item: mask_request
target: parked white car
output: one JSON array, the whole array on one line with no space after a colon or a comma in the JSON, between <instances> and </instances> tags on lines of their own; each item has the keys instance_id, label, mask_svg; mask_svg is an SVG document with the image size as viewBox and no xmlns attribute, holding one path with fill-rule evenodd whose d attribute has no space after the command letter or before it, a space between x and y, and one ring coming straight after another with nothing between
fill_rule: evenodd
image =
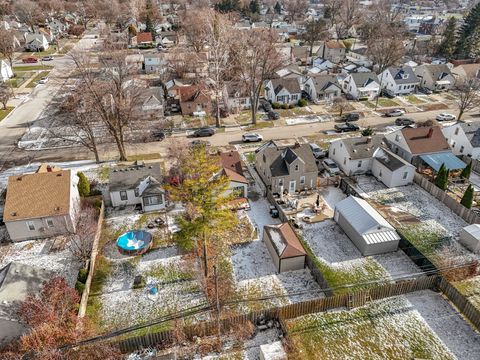
<instances>
[{"instance_id":1,"label":"parked white car","mask_svg":"<svg viewBox=\"0 0 480 360\"><path fill-rule=\"evenodd\" d=\"M243 134L242 137L242 141L245 142L259 142L263 140L263 138L260 134L254 133L250 133L246 134Z\"/></svg>"},{"instance_id":2,"label":"parked white car","mask_svg":"<svg viewBox=\"0 0 480 360\"><path fill-rule=\"evenodd\" d=\"M337 165L333 160L326 158L328 159L323 160L322 163L323 167L332 174L334 174L335 175L340 173L340 170Z\"/></svg>"},{"instance_id":3,"label":"parked white car","mask_svg":"<svg viewBox=\"0 0 480 360\"><path fill-rule=\"evenodd\" d=\"M385 115L388 117L392 117L401 116L405 114L405 111L401 109L395 109L388 111Z\"/></svg>"},{"instance_id":4,"label":"parked white car","mask_svg":"<svg viewBox=\"0 0 480 360\"><path fill-rule=\"evenodd\" d=\"M48 77L42 77L39 81L38 83L41 84L46 84L48 81Z\"/></svg>"},{"instance_id":5,"label":"parked white car","mask_svg":"<svg viewBox=\"0 0 480 360\"><path fill-rule=\"evenodd\" d=\"M439 121L452 121L456 120L456 116L452 114L446 113L441 113L436 116L436 120Z\"/></svg>"}]
</instances>

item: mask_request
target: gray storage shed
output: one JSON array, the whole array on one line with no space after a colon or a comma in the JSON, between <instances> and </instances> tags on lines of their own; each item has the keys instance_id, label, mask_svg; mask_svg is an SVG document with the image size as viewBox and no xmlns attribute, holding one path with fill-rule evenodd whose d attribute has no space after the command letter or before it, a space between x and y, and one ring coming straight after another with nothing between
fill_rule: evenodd
<instances>
[{"instance_id":1,"label":"gray storage shed","mask_svg":"<svg viewBox=\"0 0 480 360\"><path fill-rule=\"evenodd\" d=\"M470 250L475 253L480 253L480 224L473 224L468 226L464 227L460 233L460 242L466 247Z\"/></svg>"},{"instance_id":2,"label":"gray storage shed","mask_svg":"<svg viewBox=\"0 0 480 360\"><path fill-rule=\"evenodd\" d=\"M334 214L334 219L364 256L374 255L384 253L397 251L400 238L393 227L369 204L365 200L352 196L350 196L336 204Z\"/></svg>"}]
</instances>

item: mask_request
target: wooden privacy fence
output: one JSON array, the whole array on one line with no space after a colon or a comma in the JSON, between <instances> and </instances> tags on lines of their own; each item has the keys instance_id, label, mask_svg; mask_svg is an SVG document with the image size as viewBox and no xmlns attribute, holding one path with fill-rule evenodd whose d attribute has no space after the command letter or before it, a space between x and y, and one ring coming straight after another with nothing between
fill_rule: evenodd
<instances>
[{"instance_id":1,"label":"wooden privacy fence","mask_svg":"<svg viewBox=\"0 0 480 360\"><path fill-rule=\"evenodd\" d=\"M362 306L371 301L405 294L416 291L436 288L440 277L438 276L431 276L408 280L387 284L383 284L372 288L334 296L296 303L280 307L262 310L249 313L221 319L220 324L221 333L227 333L233 328L249 322L254 324L258 324L262 321L266 321L273 320L278 321L295 318L305 315L343 307L353 307ZM151 333L122 340L117 343L122 353L126 353L148 347L159 346L166 346L174 342L175 336L175 330L169 330L160 332ZM217 321L207 321L192 325L183 327L183 334L190 340L196 337L211 336L217 333Z\"/></svg>"}]
</instances>

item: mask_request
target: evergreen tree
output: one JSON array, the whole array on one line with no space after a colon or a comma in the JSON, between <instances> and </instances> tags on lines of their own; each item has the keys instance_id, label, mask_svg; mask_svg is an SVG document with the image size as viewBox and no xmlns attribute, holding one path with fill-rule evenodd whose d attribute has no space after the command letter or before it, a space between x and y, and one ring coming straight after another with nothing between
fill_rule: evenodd
<instances>
[{"instance_id":1,"label":"evergreen tree","mask_svg":"<svg viewBox=\"0 0 480 360\"><path fill-rule=\"evenodd\" d=\"M240 1L238 0L222 0L215 5L215 9L218 11L223 12L231 12L240 11L241 7L240 6Z\"/></svg>"},{"instance_id":2,"label":"evergreen tree","mask_svg":"<svg viewBox=\"0 0 480 360\"><path fill-rule=\"evenodd\" d=\"M480 2L474 7L472 8L468 15L464 18L464 22L460 29L455 53L458 58L474 58L480 55Z\"/></svg>"},{"instance_id":3,"label":"evergreen tree","mask_svg":"<svg viewBox=\"0 0 480 360\"><path fill-rule=\"evenodd\" d=\"M445 167L443 163L437 174L437 176L435 180L435 185L441 189L445 191L447 189L448 185L448 180L449 172Z\"/></svg>"},{"instance_id":4,"label":"evergreen tree","mask_svg":"<svg viewBox=\"0 0 480 360\"><path fill-rule=\"evenodd\" d=\"M450 17L448 21L444 31L442 35L443 39L439 45L437 51L438 54L447 58L447 59L451 58L455 51L456 41L456 28L457 22L454 17Z\"/></svg>"},{"instance_id":5,"label":"evergreen tree","mask_svg":"<svg viewBox=\"0 0 480 360\"><path fill-rule=\"evenodd\" d=\"M145 7L146 11L145 25L146 29L145 30L146 32L150 32L152 35L153 40L155 41L156 35L156 30L152 20L152 15L153 9L152 5L151 0L147 0L146 3Z\"/></svg>"},{"instance_id":6,"label":"evergreen tree","mask_svg":"<svg viewBox=\"0 0 480 360\"><path fill-rule=\"evenodd\" d=\"M470 162L462 171L460 175L462 179L469 179L471 174L472 168L472 163Z\"/></svg>"},{"instance_id":7,"label":"evergreen tree","mask_svg":"<svg viewBox=\"0 0 480 360\"><path fill-rule=\"evenodd\" d=\"M274 7L275 12L278 14L280 14L282 9L281 5L277 0L277 2Z\"/></svg>"},{"instance_id":8,"label":"evergreen tree","mask_svg":"<svg viewBox=\"0 0 480 360\"><path fill-rule=\"evenodd\" d=\"M474 188L471 186L473 185L469 185L463 196L461 200L461 204L467 208L469 209L472 207L474 195Z\"/></svg>"},{"instance_id":9,"label":"evergreen tree","mask_svg":"<svg viewBox=\"0 0 480 360\"><path fill-rule=\"evenodd\" d=\"M84 197L88 197L90 194L90 184L88 180L85 175L81 172L78 172L77 175L79 178L79 180L78 185L77 185L80 196Z\"/></svg>"},{"instance_id":10,"label":"evergreen tree","mask_svg":"<svg viewBox=\"0 0 480 360\"><path fill-rule=\"evenodd\" d=\"M251 0L249 6L249 10L252 14L259 13L260 9L260 7L258 1L259 0Z\"/></svg>"}]
</instances>

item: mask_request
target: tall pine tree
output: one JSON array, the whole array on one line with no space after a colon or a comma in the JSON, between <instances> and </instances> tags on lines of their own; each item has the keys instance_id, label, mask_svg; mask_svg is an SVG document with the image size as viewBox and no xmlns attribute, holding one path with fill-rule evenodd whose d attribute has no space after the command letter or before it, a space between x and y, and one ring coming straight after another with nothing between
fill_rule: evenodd
<instances>
[{"instance_id":1,"label":"tall pine tree","mask_svg":"<svg viewBox=\"0 0 480 360\"><path fill-rule=\"evenodd\" d=\"M454 17L450 17L444 30L443 35L442 33L443 38L441 42L438 47L437 51L438 55L443 56L448 59L451 58L455 51L456 43L456 30L457 22Z\"/></svg>"},{"instance_id":2,"label":"tall pine tree","mask_svg":"<svg viewBox=\"0 0 480 360\"><path fill-rule=\"evenodd\" d=\"M472 171L472 162L470 162L462 171L460 175L462 179L469 179Z\"/></svg>"},{"instance_id":3,"label":"tall pine tree","mask_svg":"<svg viewBox=\"0 0 480 360\"><path fill-rule=\"evenodd\" d=\"M260 4L259 6L258 0L251 0L249 6L249 10L252 14L259 13L260 9Z\"/></svg>"},{"instance_id":4,"label":"tall pine tree","mask_svg":"<svg viewBox=\"0 0 480 360\"><path fill-rule=\"evenodd\" d=\"M461 204L467 208L469 209L472 207L473 203L474 193L474 187L473 189L472 185L469 185L463 196L461 200Z\"/></svg>"},{"instance_id":5,"label":"tall pine tree","mask_svg":"<svg viewBox=\"0 0 480 360\"><path fill-rule=\"evenodd\" d=\"M435 185L441 189L445 191L447 189L448 185L448 180L449 172L444 165L443 163L438 171L435 181Z\"/></svg>"},{"instance_id":6,"label":"tall pine tree","mask_svg":"<svg viewBox=\"0 0 480 360\"><path fill-rule=\"evenodd\" d=\"M478 3L469 13L464 20L464 24L460 27L459 35L456 47L455 55L461 59L471 58L475 58L480 56L480 3Z\"/></svg>"}]
</instances>

